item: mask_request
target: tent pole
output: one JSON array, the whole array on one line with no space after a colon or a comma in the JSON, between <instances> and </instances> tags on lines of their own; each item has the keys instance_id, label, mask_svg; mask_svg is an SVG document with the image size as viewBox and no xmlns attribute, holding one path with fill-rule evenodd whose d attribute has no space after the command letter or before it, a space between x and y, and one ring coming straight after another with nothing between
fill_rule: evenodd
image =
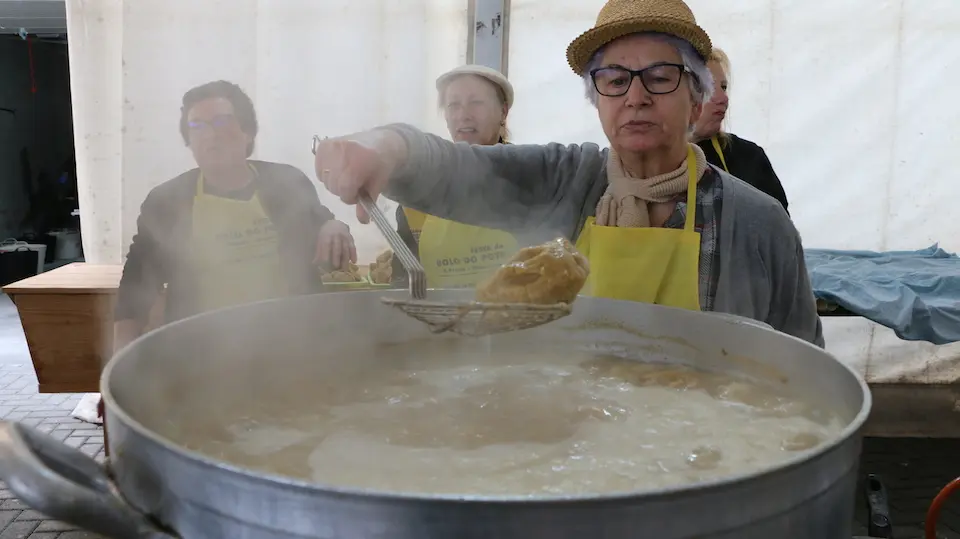
<instances>
[{"instance_id":1,"label":"tent pole","mask_svg":"<svg viewBox=\"0 0 960 539\"><path fill-rule=\"evenodd\" d=\"M467 56L468 62L487 66L498 70L507 76L507 70L510 0L468 0L468 43Z\"/></svg>"}]
</instances>

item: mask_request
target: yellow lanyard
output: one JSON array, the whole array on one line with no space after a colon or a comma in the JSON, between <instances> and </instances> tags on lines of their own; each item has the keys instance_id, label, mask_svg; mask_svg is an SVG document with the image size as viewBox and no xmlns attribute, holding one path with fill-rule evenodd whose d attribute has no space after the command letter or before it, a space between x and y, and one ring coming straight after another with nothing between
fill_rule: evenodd
<instances>
[{"instance_id":1,"label":"yellow lanyard","mask_svg":"<svg viewBox=\"0 0 960 539\"><path fill-rule=\"evenodd\" d=\"M712 145L719 157L723 167L728 174L730 172L727 166L724 155L719 142L717 136L712 136L711 141Z\"/></svg>"}]
</instances>

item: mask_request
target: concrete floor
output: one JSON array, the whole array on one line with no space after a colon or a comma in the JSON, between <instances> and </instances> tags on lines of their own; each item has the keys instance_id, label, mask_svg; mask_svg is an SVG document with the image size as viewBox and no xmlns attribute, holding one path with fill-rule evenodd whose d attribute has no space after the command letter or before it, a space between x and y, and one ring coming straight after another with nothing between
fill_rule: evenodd
<instances>
[{"instance_id":1,"label":"concrete floor","mask_svg":"<svg viewBox=\"0 0 960 539\"><path fill-rule=\"evenodd\" d=\"M929 502L945 484L960 474L960 440L898 439L870 439L865 440L860 473L878 473L884 481L889 494L896 539L921 539L924 515ZM71 418L70 414L81 396L70 394L38 394L36 379L15 307L7 297L0 293L0 418L30 424L99 459L103 458L102 428ZM0 482L0 539L95 539L99 536L47 518L23 505ZM942 538L960 539L960 494L945 505L940 519ZM866 535L864 504L858 499L855 535Z\"/></svg>"}]
</instances>

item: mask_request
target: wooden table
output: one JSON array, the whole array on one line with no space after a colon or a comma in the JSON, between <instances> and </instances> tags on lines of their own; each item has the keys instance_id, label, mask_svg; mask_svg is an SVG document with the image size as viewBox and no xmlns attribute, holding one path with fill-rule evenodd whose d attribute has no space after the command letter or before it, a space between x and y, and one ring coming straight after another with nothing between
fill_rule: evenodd
<instances>
[{"instance_id":1,"label":"wooden table","mask_svg":"<svg viewBox=\"0 0 960 539\"><path fill-rule=\"evenodd\" d=\"M853 317L858 315L849 311L845 308L823 299L817 298L816 301L818 313L821 317Z\"/></svg>"},{"instance_id":2,"label":"wooden table","mask_svg":"<svg viewBox=\"0 0 960 539\"><path fill-rule=\"evenodd\" d=\"M122 272L122 265L104 265L81 263L72 263L11 284L2 288L17 307L38 381L40 393L98 393L101 369L113 354L113 317L116 294ZM148 328L156 327L162 320L163 301L161 296L151 315Z\"/></svg>"},{"instance_id":3,"label":"wooden table","mask_svg":"<svg viewBox=\"0 0 960 539\"><path fill-rule=\"evenodd\" d=\"M100 265L81 263L74 263L7 285L3 290L17 306L41 393L91 393L99 391L99 378L102 366L106 364L113 352L113 308L122 270L122 265Z\"/></svg>"}]
</instances>

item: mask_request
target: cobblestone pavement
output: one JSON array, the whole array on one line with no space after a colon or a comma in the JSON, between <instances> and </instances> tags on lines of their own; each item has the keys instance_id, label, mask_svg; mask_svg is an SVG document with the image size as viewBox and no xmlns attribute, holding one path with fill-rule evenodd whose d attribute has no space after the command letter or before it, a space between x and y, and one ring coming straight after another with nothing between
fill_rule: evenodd
<instances>
[{"instance_id":1,"label":"cobblestone pavement","mask_svg":"<svg viewBox=\"0 0 960 539\"><path fill-rule=\"evenodd\" d=\"M923 519L929 502L944 485L960 474L960 440L882 439L866 439L860 474L872 473L880 475L888 490L896 539L921 539ZM70 413L81 396L68 394L38 394L36 379L15 308L6 296L0 295L0 419L19 421L34 426L100 460L103 456L102 428L71 418ZM103 539L98 536L47 518L23 505L0 483L0 539ZM941 536L950 539L960 539L960 494L943 506L940 523ZM866 536L864 501L858 499L854 534Z\"/></svg>"},{"instance_id":2,"label":"cobblestone pavement","mask_svg":"<svg viewBox=\"0 0 960 539\"><path fill-rule=\"evenodd\" d=\"M0 419L18 421L33 426L92 456L103 459L103 436L101 427L73 419L70 415L81 395L65 394L38 394L36 378L15 308L5 295L0 294ZM73 526L52 520L23 505L0 482L0 539L98 539L97 535L78 530Z\"/></svg>"}]
</instances>

